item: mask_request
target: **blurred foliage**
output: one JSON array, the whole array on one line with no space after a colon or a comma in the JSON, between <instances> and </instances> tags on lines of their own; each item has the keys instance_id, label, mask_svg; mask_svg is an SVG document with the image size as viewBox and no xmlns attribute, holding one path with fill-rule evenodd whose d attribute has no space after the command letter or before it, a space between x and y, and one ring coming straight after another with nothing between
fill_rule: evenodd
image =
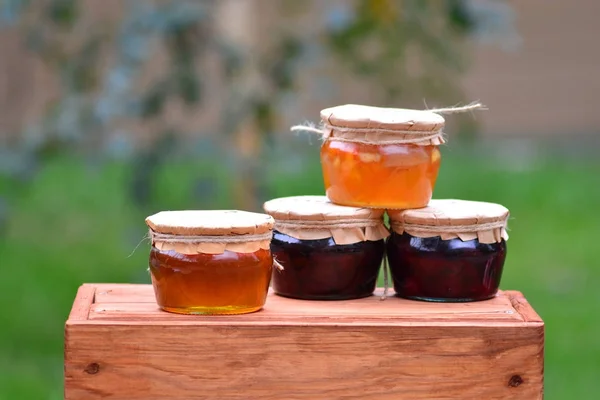
<instances>
[{"instance_id":1,"label":"blurred foliage","mask_svg":"<svg viewBox=\"0 0 600 400\"><path fill-rule=\"evenodd\" d=\"M324 22L298 31L275 25L269 37L272 41L264 50L248 49L244 44L221 34L214 18L223 2L204 0L155 1L137 0L122 2L121 18L113 23L93 19L84 1L70 0L4 0L0 7L0 22L6 27L19 30L25 45L59 75L60 97L50 104L44 117L25 126L19 140L1 153L0 172L26 183L45 161L60 153L78 151L94 162L118 155L128 157L133 169L132 198L142 206L151 204L152 170L169 157L168 150L189 150L188 144L178 140L184 128L166 122L165 113L169 102L179 102L192 109L201 109L210 99L205 98L205 83L218 78L204 60L215 55L225 80L223 110L216 126L203 127L193 134L202 137L218 131L217 140L204 140L208 156L219 161L221 167L236 172L240 179L241 192L233 195L241 199L241 207L254 208L253 200L264 190L260 168L253 160L264 157L274 132L280 129L277 116L298 87L298 71L302 68L327 61L329 57L312 57L316 54L332 54L342 68L380 89L387 102L424 98L462 100L457 77L465 68L464 42L468 34L477 30L485 14L469 0L364 0L321 3L317 1L297 2L282 0L269 3L279 15L294 19L319 6L325 13ZM150 121L154 139L148 146L138 146L129 130L130 121ZM242 126L250 126L256 146L247 154L235 140ZM161 51L167 54L166 66L148 82L139 82ZM409 59L418 60L417 70L408 73ZM326 77L328 81L339 84L334 77ZM231 151L238 152L232 156L223 156ZM254 82L249 76L259 76Z\"/></svg>"}]
</instances>

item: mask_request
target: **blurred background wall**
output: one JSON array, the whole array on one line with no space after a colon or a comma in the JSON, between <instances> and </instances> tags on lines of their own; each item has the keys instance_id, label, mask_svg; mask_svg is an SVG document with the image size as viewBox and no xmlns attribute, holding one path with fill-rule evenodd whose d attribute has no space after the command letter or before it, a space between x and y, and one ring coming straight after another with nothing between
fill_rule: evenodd
<instances>
[{"instance_id":1,"label":"blurred background wall","mask_svg":"<svg viewBox=\"0 0 600 400\"><path fill-rule=\"evenodd\" d=\"M511 209L509 251L501 288L522 291L547 323L546 399L595 399L600 389L600 323L597 319L600 301L600 267L595 249L600 220L595 211L600 203L599 89L600 29L595 20L600 8L597 1L395 0L268 1L264 0L177 1L159 0L2 0L0 6L0 306L0 399L62 399L62 357L63 327L78 286L85 282L146 282L147 242L136 248L146 232L143 217L160 210L191 208L239 208L260 211L262 202L272 197L324 193L319 162L319 141L315 136L290 134L289 125L317 120L319 109L336 104L357 103L401 107L439 107L481 100L490 111L447 117L449 143L442 148L443 162L434 196L498 202Z\"/></svg>"},{"instance_id":2,"label":"blurred background wall","mask_svg":"<svg viewBox=\"0 0 600 400\"><path fill-rule=\"evenodd\" d=\"M514 31L487 32L483 28L473 42L468 53L469 67L461 79L467 98L482 99L494 112L479 115L480 133L488 135L548 135L587 134L597 132L600 125L600 114L596 112L596 98L600 88L600 79L596 77L600 60L600 48L597 44L598 34L596 19L600 12L600 3L593 0L579 0L576 6L566 2L533 0L528 2L508 1L514 15ZM24 47L19 32L15 30L5 30L0 38L3 55L0 62L0 131L4 135L17 131L33 118L39 118L48 103L58 92L57 77L42 63ZM260 36L269 36L268 24L279 19L271 6L262 0L243 0L233 3L222 1L223 28L247 44L261 46ZM116 20L123 12L123 3L117 0L96 1L85 0L82 5L89 17L100 20ZM324 7L316 4L305 19L309 25L314 23L311 18L321 13ZM345 85L353 83L350 77ZM513 107L516 102L523 107Z\"/></svg>"},{"instance_id":3,"label":"blurred background wall","mask_svg":"<svg viewBox=\"0 0 600 400\"><path fill-rule=\"evenodd\" d=\"M599 32L595 19L600 13L600 3L592 0L579 1L575 4L556 1L533 0L524 2L516 1L509 2L516 17L517 35L508 37L505 42L493 47L486 44L485 39L472 49L472 63L464 78L465 91L472 97L481 98L495 111L481 116L482 132L496 135L501 134L514 136L529 135L588 135L599 132L600 116L597 112L597 94L600 90L600 80L596 76L600 59L600 47L597 43Z\"/></svg>"}]
</instances>

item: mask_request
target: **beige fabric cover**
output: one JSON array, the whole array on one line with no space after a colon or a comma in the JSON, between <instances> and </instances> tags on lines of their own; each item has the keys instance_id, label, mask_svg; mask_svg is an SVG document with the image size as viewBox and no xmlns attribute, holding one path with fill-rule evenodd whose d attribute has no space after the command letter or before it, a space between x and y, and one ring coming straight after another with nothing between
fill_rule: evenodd
<instances>
[{"instance_id":1,"label":"beige fabric cover","mask_svg":"<svg viewBox=\"0 0 600 400\"><path fill-rule=\"evenodd\" d=\"M265 214L234 210L183 210L181 211L163 211L146 218L146 223L149 227L153 245L160 250L173 250L183 254L221 254L226 250L241 253L250 253L262 249L269 249L274 222L273 218Z\"/></svg>"},{"instance_id":2,"label":"beige fabric cover","mask_svg":"<svg viewBox=\"0 0 600 400\"><path fill-rule=\"evenodd\" d=\"M420 237L432 237L439 236L445 240L459 237L462 240L478 239L482 243L493 243L509 239L506 230L509 210L501 205L493 203L449 199L447 200L431 200L427 207L419 209L403 210L388 210L392 229L399 234L406 232L413 236Z\"/></svg>"},{"instance_id":3,"label":"beige fabric cover","mask_svg":"<svg viewBox=\"0 0 600 400\"><path fill-rule=\"evenodd\" d=\"M445 142L443 136L442 129L445 124L445 119L440 115L431 111L376 107L350 104L323 109L320 113L324 128L328 132L327 137L333 139L377 144L390 143L407 143L419 145L439 145Z\"/></svg>"},{"instance_id":4,"label":"beige fabric cover","mask_svg":"<svg viewBox=\"0 0 600 400\"><path fill-rule=\"evenodd\" d=\"M380 240L389 236L389 232L383 223L383 217L384 211L364 208L339 206L330 202L326 196L298 196L274 199L264 203L264 210L276 220L274 229L285 234L303 240L312 240L328 238L332 237L337 244L350 244L368 240L373 241Z\"/></svg>"}]
</instances>

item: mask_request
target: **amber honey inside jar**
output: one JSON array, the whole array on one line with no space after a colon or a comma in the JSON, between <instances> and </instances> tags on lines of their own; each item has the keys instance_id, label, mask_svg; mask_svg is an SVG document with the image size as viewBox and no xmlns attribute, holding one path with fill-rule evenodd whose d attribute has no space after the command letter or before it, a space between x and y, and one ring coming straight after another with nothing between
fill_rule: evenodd
<instances>
[{"instance_id":1,"label":"amber honey inside jar","mask_svg":"<svg viewBox=\"0 0 600 400\"><path fill-rule=\"evenodd\" d=\"M270 247L272 234L273 220L269 215L237 211L216 211L170 211L158 213L146 219L152 241L149 263L151 277L158 305L165 311L184 314L240 314L258 311L264 306L271 277L273 262Z\"/></svg>"},{"instance_id":2,"label":"amber honey inside jar","mask_svg":"<svg viewBox=\"0 0 600 400\"><path fill-rule=\"evenodd\" d=\"M271 200L265 203L264 210L276 220L271 248L274 256L285 268L273 272L272 285L276 294L287 297L309 300L342 300L359 298L373 295L385 248L385 239L389 233L382 220L383 210L339 206L332 203L324 196L299 196Z\"/></svg>"},{"instance_id":3,"label":"amber honey inside jar","mask_svg":"<svg viewBox=\"0 0 600 400\"><path fill-rule=\"evenodd\" d=\"M400 109L382 108L354 105L346 105L321 110L321 116L327 135L321 150L321 162L327 197L336 204L348 206L395 209L404 209L424 207L432 197L441 161L438 145L444 142L441 130L445 123L444 118L434 112Z\"/></svg>"},{"instance_id":4,"label":"amber honey inside jar","mask_svg":"<svg viewBox=\"0 0 600 400\"><path fill-rule=\"evenodd\" d=\"M509 214L506 208L498 204L455 200L432 200L427 207L420 209L389 212L393 232L387 242L387 254L395 291L398 296L418 300L445 302L463 302L485 300L496 296L500 283L507 251L506 242L508 236L506 232L506 224Z\"/></svg>"}]
</instances>

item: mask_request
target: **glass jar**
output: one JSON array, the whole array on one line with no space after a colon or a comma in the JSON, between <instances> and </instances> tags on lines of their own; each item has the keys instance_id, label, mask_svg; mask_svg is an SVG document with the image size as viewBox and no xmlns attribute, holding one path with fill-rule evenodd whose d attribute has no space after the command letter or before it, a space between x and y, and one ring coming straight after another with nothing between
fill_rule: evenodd
<instances>
[{"instance_id":1,"label":"glass jar","mask_svg":"<svg viewBox=\"0 0 600 400\"><path fill-rule=\"evenodd\" d=\"M445 302L463 302L485 300L495 296L499 287L506 255L506 224L509 214L507 209L497 204L451 200L432 200L427 208L390 212L390 219L393 231L387 242L387 254L396 296L418 300Z\"/></svg>"},{"instance_id":2,"label":"glass jar","mask_svg":"<svg viewBox=\"0 0 600 400\"><path fill-rule=\"evenodd\" d=\"M270 249L273 221L269 215L235 211L216 211L171 211L158 213L146 219L152 240L149 262L151 277L158 305L165 311L183 314L240 314L258 311L264 306L271 278L273 260Z\"/></svg>"},{"instance_id":3,"label":"glass jar","mask_svg":"<svg viewBox=\"0 0 600 400\"><path fill-rule=\"evenodd\" d=\"M275 228L271 248L275 259L283 265L283 270L273 272L272 283L275 294L287 297L310 300L339 300L354 299L372 295L375 289L385 247L384 239L390 234L382 221L383 211L334 205L324 196L299 196L271 200L264 205L265 211L275 218Z\"/></svg>"},{"instance_id":4,"label":"glass jar","mask_svg":"<svg viewBox=\"0 0 600 400\"><path fill-rule=\"evenodd\" d=\"M432 197L441 161L441 155L437 145L444 143L441 130L444 125L444 118L432 112L412 110L381 108L352 105L346 105L322 110L321 115L327 134L321 149L321 162L327 197L334 203L347 206L395 209L424 208Z\"/></svg>"},{"instance_id":5,"label":"glass jar","mask_svg":"<svg viewBox=\"0 0 600 400\"><path fill-rule=\"evenodd\" d=\"M499 243L482 244L476 239L464 241L458 238L443 240L439 237L421 238L412 236L406 233L402 234L392 233L387 244L387 253L395 292L401 297L420 300L458 302L485 300L494 297L499 287L506 255L506 244L504 240Z\"/></svg>"},{"instance_id":6,"label":"glass jar","mask_svg":"<svg viewBox=\"0 0 600 400\"><path fill-rule=\"evenodd\" d=\"M275 230L271 246L274 257L284 266L284 270L273 272L273 288L276 293L282 296L301 299L318 300L338 300L355 299L372 295L375 289L378 275L384 252L385 244L383 239L375 241L365 241L344 245L337 245L332 237L323 239L309 240L298 239Z\"/></svg>"},{"instance_id":7,"label":"glass jar","mask_svg":"<svg viewBox=\"0 0 600 400\"><path fill-rule=\"evenodd\" d=\"M321 162L327 197L334 203L354 206L403 209L424 207L431 199L441 161L441 157L437 146L417 146L409 144L385 144L377 145L329 140L321 147Z\"/></svg>"}]
</instances>

